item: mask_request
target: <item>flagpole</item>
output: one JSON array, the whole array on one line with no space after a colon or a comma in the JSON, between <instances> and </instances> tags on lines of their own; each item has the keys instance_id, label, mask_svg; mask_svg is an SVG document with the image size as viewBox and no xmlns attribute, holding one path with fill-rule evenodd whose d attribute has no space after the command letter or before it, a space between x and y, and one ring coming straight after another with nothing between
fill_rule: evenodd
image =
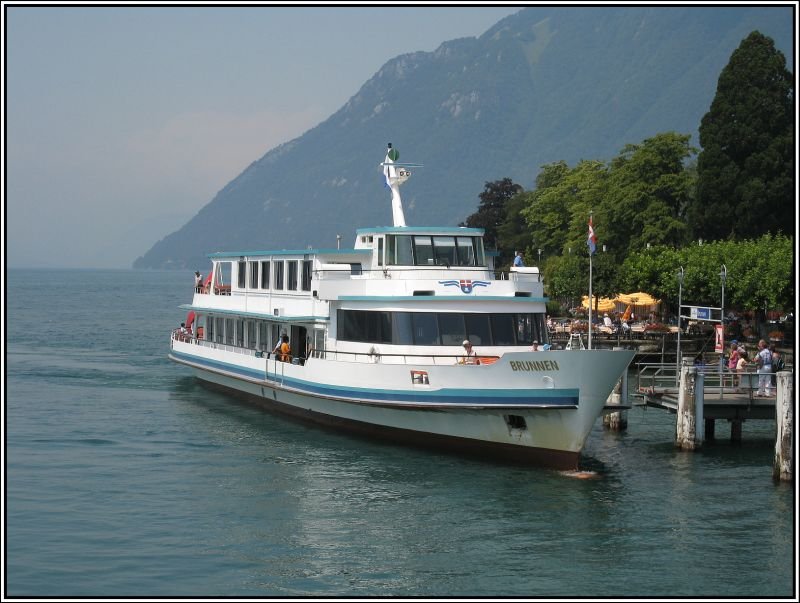
<instances>
[{"instance_id":1,"label":"flagpole","mask_svg":"<svg viewBox=\"0 0 800 603\"><path fill-rule=\"evenodd\" d=\"M588 329L588 349L592 349L592 306L593 302L592 291L592 254L590 249L589 260L589 307L588 322L589 320Z\"/></svg>"},{"instance_id":2,"label":"flagpole","mask_svg":"<svg viewBox=\"0 0 800 603\"><path fill-rule=\"evenodd\" d=\"M593 251L592 246L594 234L593 227L592 213L590 210L589 227L589 238L587 242L589 245L589 298L588 329L588 349L592 349L592 306L593 302L592 289L592 261Z\"/></svg>"}]
</instances>

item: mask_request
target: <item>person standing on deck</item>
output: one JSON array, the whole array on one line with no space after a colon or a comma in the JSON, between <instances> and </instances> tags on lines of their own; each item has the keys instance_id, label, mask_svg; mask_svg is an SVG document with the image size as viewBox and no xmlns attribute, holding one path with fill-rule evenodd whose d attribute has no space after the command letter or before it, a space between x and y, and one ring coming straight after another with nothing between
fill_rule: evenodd
<instances>
[{"instance_id":1,"label":"person standing on deck","mask_svg":"<svg viewBox=\"0 0 800 603\"><path fill-rule=\"evenodd\" d=\"M772 354L767 346L766 341L762 339L758 344L758 352L755 360L758 367L757 372L759 376L758 381L758 390L755 396L760 397L768 397L771 395L772 375Z\"/></svg>"}]
</instances>

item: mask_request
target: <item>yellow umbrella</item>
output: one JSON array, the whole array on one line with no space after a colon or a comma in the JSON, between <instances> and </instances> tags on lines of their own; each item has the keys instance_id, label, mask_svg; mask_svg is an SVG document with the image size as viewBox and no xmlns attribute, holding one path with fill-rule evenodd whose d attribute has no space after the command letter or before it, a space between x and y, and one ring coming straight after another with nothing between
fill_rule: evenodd
<instances>
[{"instance_id":1,"label":"yellow umbrella","mask_svg":"<svg viewBox=\"0 0 800 603\"><path fill-rule=\"evenodd\" d=\"M615 310L615 305L614 300L607 298L601 298L597 299L597 305L595 305L595 298L593 295L591 306L592 310L596 310L602 312L607 312ZM582 307L589 309L589 296L583 296L582 301Z\"/></svg>"},{"instance_id":2,"label":"yellow umbrella","mask_svg":"<svg viewBox=\"0 0 800 603\"><path fill-rule=\"evenodd\" d=\"M620 303L640 307L651 307L659 304L660 300L653 298L651 295L644 292L636 292L628 294L620 294L613 300Z\"/></svg>"}]
</instances>

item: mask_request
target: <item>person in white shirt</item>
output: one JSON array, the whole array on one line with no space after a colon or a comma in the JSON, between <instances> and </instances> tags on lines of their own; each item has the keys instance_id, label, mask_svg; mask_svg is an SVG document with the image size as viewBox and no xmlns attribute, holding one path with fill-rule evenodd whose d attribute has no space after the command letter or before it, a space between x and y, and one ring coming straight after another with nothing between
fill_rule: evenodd
<instances>
[{"instance_id":1,"label":"person in white shirt","mask_svg":"<svg viewBox=\"0 0 800 603\"><path fill-rule=\"evenodd\" d=\"M771 395L772 375L772 354L763 338L758 344L758 352L755 360L757 365L758 381L758 390L755 396L762 397L768 397Z\"/></svg>"},{"instance_id":2,"label":"person in white shirt","mask_svg":"<svg viewBox=\"0 0 800 603\"><path fill-rule=\"evenodd\" d=\"M480 364L480 362L475 351L474 350L470 341L465 339L462 344L465 350L465 355L461 358L460 363L465 364Z\"/></svg>"}]
</instances>

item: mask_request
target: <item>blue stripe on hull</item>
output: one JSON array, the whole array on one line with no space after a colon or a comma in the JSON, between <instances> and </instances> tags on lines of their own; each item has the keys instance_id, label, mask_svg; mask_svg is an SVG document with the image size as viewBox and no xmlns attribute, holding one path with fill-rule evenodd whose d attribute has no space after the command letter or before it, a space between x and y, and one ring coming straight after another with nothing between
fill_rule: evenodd
<instances>
[{"instance_id":1,"label":"blue stripe on hull","mask_svg":"<svg viewBox=\"0 0 800 603\"><path fill-rule=\"evenodd\" d=\"M171 357L214 371L221 371L261 382L266 380L279 381L281 386L290 388L300 393L354 401L421 403L441 405L480 406L573 407L578 407L579 396L577 389L548 389L506 390L484 389L479 390L450 388L427 392L407 390L389 390L366 388L358 388L316 383L230 364L178 352L172 350Z\"/></svg>"}]
</instances>

